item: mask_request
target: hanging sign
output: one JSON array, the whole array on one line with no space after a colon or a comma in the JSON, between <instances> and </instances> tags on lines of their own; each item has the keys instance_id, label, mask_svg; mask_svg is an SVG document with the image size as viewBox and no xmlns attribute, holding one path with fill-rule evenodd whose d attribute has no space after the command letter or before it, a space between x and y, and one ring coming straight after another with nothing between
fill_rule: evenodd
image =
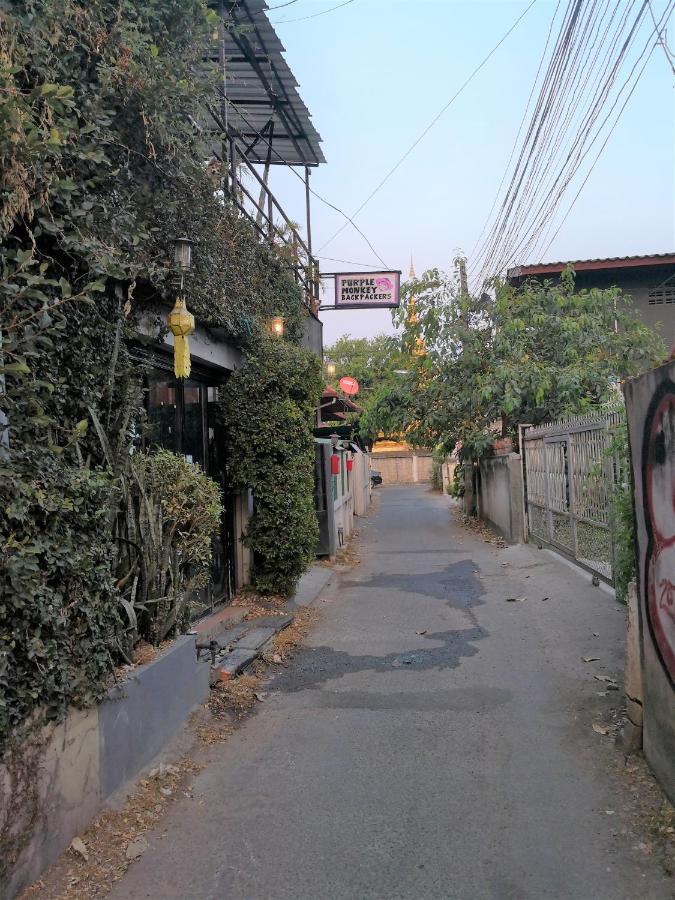
<instances>
[{"instance_id":1,"label":"hanging sign","mask_svg":"<svg viewBox=\"0 0 675 900\"><path fill-rule=\"evenodd\" d=\"M394 308L399 307L400 271L340 273L335 274L335 308Z\"/></svg>"},{"instance_id":2,"label":"hanging sign","mask_svg":"<svg viewBox=\"0 0 675 900\"><path fill-rule=\"evenodd\" d=\"M359 383L354 377L346 376L339 380L339 386L343 393L349 396L352 396L357 394L359 390Z\"/></svg>"}]
</instances>

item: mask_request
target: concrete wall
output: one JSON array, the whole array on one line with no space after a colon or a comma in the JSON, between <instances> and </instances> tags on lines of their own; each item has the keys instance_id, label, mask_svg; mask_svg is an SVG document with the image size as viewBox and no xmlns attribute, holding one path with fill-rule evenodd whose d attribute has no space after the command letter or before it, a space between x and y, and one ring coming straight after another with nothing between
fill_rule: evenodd
<instances>
[{"instance_id":1,"label":"concrete wall","mask_svg":"<svg viewBox=\"0 0 675 900\"><path fill-rule=\"evenodd\" d=\"M497 529L509 543L523 543L525 538L522 466L520 455L513 453L497 453L481 458L479 465L477 504L478 515Z\"/></svg>"},{"instance_id":2,"label":"concrete wall","mask_svg":"<svg viewBox=\"0 0 675 900\"><path fill-rule=\"evenodd\" d=\"M157 755L183 723L188 712L207 697L209 692L209 665L196 662L195 640L193 636L185 635L177 639L168 652L143 667L133 671L124 683L110 691L108 698L99 709L100 773L102 798L107 797L126 783Z\"/></svg>"},{"instance_id":3,"label":"concrete wall","mask_svg":"<svg viewBox=\"0 0 675 900\"><path fill-rule=\"evenodd\" d=\"M12 898L33 881L69 846L73 837L85 828L101 807L99 736L98 708L85 711L72 711L64 722L56 726L47 726L32 746L22 754L22 764L26 767L28 783L23 783L16 769L0 764L0 824L4 824L4 812L11 809L11 799L19 795L26 798L12 824L15 839L25 834L28 841L17 859L3 859L0 870L9 867L8 880L3 882L0 874L0 898ZM38 743L42 744L41 750L34 749ZM32 787L36 790L31 798Z\"/></svg>"},{"instance_id":4,"label":"concrete wall","mask_svg":"<svg viewBox=\"0 0 675 900\"><path fill-rule=\"evenodd\" d=\"M392 451L381 453L373 453L371 459L372 468L382 472L383 484L398 484L428 482L431 478L432 459L430 451Z\"/></svg>"},{"instance_id":5,"label":"concrete wall","mask_svg":"<svg viewBox=\"0 0 675 900\"><path fill-rule=\"evenodd\" d=\"M444 493L447 493L448 487L452 484L454 484L454 477L456 468L458 463L454 456L449 456L444 461L441 468L442 478L442 488Z\"/></svg>"},{"instance_id":6,"label":"concrete wall","mask_svg":"<svg viewBox=\"0 0 675 900\"><path fill-rule=\"evenodd\" d=\"M352 490L354 498L354 512L356 516L363 516L367 513L371 500L370 459L368 454L361 452L353 452L352 456L353 462L353 469L351 474Z\"/></svg>"},{"instance_id":7,"label":"concrete wall","mask_svg":"<svg viewBox=\"0 0 675 900\"><path fill-rule=\"evenodd\" d=\"M106 799L138 774L162 749L183 724L191 710L207 698L209 690L209 660L196 661L195 636L185 635L176 640L162 655L147 665L132 671L128 679L111 690L107 699L100 706L84 711L73 710L62 724L45 728L41 736L42 748L38 754L35 778L37 805L25 804L25 821L16 821L16 833L32 819L29 842L11 866L8 882L0 884L0 898L11 898L36 879L70 844L102 808ZM11 769L0 764L0 822L9 797L20 788ZM24 755L27 761L35 751L28 748Z\"/></svg>"},{"instance_id":8,"label":"concrete wall","mask_svg":"<svg viewBox=\"0 0 675 900\"><path fill-rule=\"evenodd\" d=\"M634 482L634 495L638 548L638 569L639 627L642 674L643 710L643 740L645 755L671 800L675 801L675 444L675 361L629 381L624 384Z\"/></svg>"}]
</instances>

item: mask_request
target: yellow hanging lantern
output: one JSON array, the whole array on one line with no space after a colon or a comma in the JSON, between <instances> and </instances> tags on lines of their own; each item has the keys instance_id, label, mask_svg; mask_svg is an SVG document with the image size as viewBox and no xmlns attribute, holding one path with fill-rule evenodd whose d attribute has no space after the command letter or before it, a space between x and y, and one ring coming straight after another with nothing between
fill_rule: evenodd
<instances>
[{"instance_id":1,"label":"yellow hanging lantern","mask_svg":"<svg viewBox=\"0 0 675 900\"><path fill-rule=\"evenodd\" d=\"M188 335L194 331L195 325L194 316L187 310L184 299L178 297L168 317L168 325L174 337L174 371L176 378L186 378L190 376L191 366Z\"/></svg>"}]
</instances>

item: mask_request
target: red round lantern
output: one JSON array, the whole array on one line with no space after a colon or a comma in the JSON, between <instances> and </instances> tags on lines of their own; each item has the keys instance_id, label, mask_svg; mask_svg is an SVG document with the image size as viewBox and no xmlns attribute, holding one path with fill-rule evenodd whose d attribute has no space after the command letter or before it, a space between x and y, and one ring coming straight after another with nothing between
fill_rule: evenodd
<instances>
[{"instance_id":1,"label":"red round lantern","mask_svg":"<svg viewBox=\"0 0 675 900\"><path fill-rule=\"evenodd\" d=\"M347 395L356 395L359 390L359 382L354 378L349 376L345 376L339 380L339 388Z\"/></svg>"},{"instance_id":2,"label":"red round lantern","mask_svg":"<svg viewBox=\"0 0 675 900\"><path fill-rule=\"evenodd\" d=\"M340 459L339 455L335 453L331 455L331 475L338 475L340 472Z\"/></svg>"},{"instance_id":3,"label":"red round lantern","mask_svg":"<svg viewBox=\"0 0 675 900\"><path fill-rule=\"evenodd\" d=\"M346 462L346 468L347 472L351 472L353 468L353 459L349 458Z\"/></svg>"}]
</instances>

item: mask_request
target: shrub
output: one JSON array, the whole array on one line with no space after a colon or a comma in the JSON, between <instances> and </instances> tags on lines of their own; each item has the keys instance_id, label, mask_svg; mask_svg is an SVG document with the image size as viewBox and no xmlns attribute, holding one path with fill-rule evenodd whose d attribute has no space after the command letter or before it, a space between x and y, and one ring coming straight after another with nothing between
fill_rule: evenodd
<instances>
[{"instance_id":1,"label":"shrub","mask_svg":"<svg viewBox=\"0 0 675 900\"><path fill-rule=\"evenodd\" d=\"M124 604L132 634L157 644L171 634L188 628L190 619L190 599L194 591L207 584L212 560L212 538L218 532L223 511L218 485L197 466L186 461L184 457L164 450L135 455L125 475L124 502L116 531L118 546L117 572L127 591Z\"/></svg>"},{"instance_id":2,"label":"shrub","mask_svg":"<svg viewBox=\"0 0 675 900\"><path fill-rule=\"evenodd\" d=\"M321 393L320 362L314 354L284 342L267 339L249 354L246 365L234 374L223 391L221 411L228 428L228 471L232 485L237 489L251 488L254 496L254 511L244 540L254 553L253 584L262 592L288 594L293 590L300 576L314 557L318 538L318 527L313 504L314 443L312 430Z\"/></svg>"},{"instance_id":3,"label":"shrub","mask_svg":"<svg viewBox=\"0 0 675 900\"><path fill-rule=\"evenodd\" d=\"M69 465L51 455L31 453L10 468L0 465L0 560L3 568L0 583L0 755L12 734L27 720L38 727L49 720L59 720L71 704L80 708L100 699L112 669L111 652L120 623L117 593L111 572L113 548L107 523L117 498L110 479L100 473Z\"/></svg>"},{"instance_id":4,"label":"shrub","mask_svg":"<svg viewBox=\"0 0 675 900\"><path fill-rule=\"evenodd\" d=\"M626 603L629 583L637 577L637 551L632 478L630 468L627 426L624 424L617 428L606 452L606 456L612 459L617 477L611 488L610 499L610 519L612 531L613 553L613 579L617 599Z\"/></svg>"}]
</instances>

